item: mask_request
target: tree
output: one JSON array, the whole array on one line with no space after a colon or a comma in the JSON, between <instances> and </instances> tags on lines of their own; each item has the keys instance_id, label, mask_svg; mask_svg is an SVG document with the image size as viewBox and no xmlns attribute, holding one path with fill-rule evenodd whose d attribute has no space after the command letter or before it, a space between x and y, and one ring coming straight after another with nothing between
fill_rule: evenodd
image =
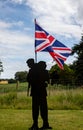
<instances>
[{"instance_id":1,"label":"tree","mask_svg":"<svg viewBox=\"0 0 83 130\"><path fill-rule=\"evenodd\" d=\"M75 71L75 83L78 85L83 85L83 37L82 35L81 42L80 40L79 44L75 44L75 45L72 49L72 51L73 49L72 54L76 54L75 53L77 54L76 61L75 60L73 64Z\"/></svg>"},{"instance_id":2,"label":"tree","mask_svg":"<svg viewBox=\"0 0 83 130\"><path fill-rule=\"evenodd\" d=\"M26 82L27 72L28 71L22 71L20 72L16 72L15 75L15 79L20 81L21 82Z\"/></svg>"},{"instance_id":3,"label":"tree","mask_svg":"<svg viewBox=\"0 0 83 130\"><path fill-rule=\"evenodd\" d=\"M67 65L65 63L64 68L64 70L58 69L60 68L56 65L52 66L52 67L49 72L50 73L50 77L53 82L52 84L64 84L62 85L75 84L73 83L74 79L73 81L74 77L74 73L73 69L72 69ZM58 76L56 80L56 73L57 71ZM52 78L53 78L53 79L52 80ZM55 78L55 79L54 80L54 78Z\"/></svg>"},{"instance_id":4,"label":"tree","mask_svg":"<svg viewBox=\"0 0 83 130\"><path fill-rule=\"evenodd\" d=\"M1 60L0 63L0 75L1 77L1 72L3 72L3 66Z\"/></svg>"}]
</instances>

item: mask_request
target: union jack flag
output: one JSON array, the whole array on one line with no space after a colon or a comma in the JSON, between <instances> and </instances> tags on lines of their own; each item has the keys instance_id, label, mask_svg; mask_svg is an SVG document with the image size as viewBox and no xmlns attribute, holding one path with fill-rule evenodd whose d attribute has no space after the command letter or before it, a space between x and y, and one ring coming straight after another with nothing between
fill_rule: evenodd
<instances>
[{"instance_id":1,"label":"union jack flag","mask_svg":"<svg viewBox=\"0 0 83 130\"><path fill-rule=\"evenodd\" d=\"M49 53L56 62L61 69L64 69L63 64L64 66L64 60L65 62L67 58L71 53L71 49L66 46L60 42L47 32L36 23L38 22L35 22L35 51L37 52L41 51L45 51L49 52Z\"/></svg>"}]
</instances>

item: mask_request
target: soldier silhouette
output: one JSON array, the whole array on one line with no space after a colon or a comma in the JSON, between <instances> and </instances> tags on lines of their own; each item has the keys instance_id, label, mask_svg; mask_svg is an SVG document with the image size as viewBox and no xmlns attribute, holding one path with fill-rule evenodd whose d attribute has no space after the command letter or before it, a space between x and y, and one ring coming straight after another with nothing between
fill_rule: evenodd
<instances>
[{"instance_id":1,"label":"soldier silhouette","mask_svg":"<svg viewBox=\"0 0 83 130\"><path fill-rule=\"evenodd\" d=\"M38 120L39 112L40 110L40 114L43 121L43 126L40 128L41 130L46 129L53 129L49 126L48 119L48 113L47 98L47 93L46 88L49 82L49 75L47 70L46 69L46 63L43 61L38 62L40 63L34 63L34 59L29 59L28 61L27 59L27 64L30 68L29 72L27 76L27 80L31 87L32 104L32 110L33 126L32 124L31 128L28 129L33 130L38 130Z\"/></svg>"}]
</instances>

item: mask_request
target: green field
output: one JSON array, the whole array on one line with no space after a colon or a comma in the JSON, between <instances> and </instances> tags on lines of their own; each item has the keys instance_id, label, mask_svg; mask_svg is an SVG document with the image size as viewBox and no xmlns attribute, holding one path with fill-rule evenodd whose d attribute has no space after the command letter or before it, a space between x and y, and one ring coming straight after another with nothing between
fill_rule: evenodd
<instances>
[{"instance_id":1,"label":"green field","mask_svg":"<svg viewBox=\"0 0 83 130\"><path fill-rule=\"evenodd\" d=\"M49 110L83 110L83 88L71 89L68 88L68 86L62 86L58 85L60 86L49 86L47 90L48 94L48 106ZM20 83L18 87L19 88L16 88L16 84L10 84L4 85L0 85L0 109L6 109L10 108L17 109L24 109L31 110L31 97L29 96L27 96L27 83ZM66 89L62 88L65 87L66 87Z\"/></svg>"},{"instance_id":2,"label":"green field","mask_svg":"<svg viewBox=\"0 0 83 130\"><path fill-rule=\"evenodd\" d=\"M47 90L48 94L47 100L48 100L49 119L49 122L50 124L53 128L53 130L83 130L83 88L74 88L74 87L70 89L68 87L70 86L64 86L58 85L60 86L55 85L57 86L49 86ZM32 125L31 108L31 97L29 96L27 96L27 83L20 83L17 89L16 84L14 84L0 85L0 130L28 130L28 128ZM42 125L42 121L40 115L39 117L39 127L43 126Z\"/></svg>"},{"instance_id":3,"label":"green field","mask_svg":"<svg viewBox=\"0 0 83 130\"><path fill-rule=\"evenodd\" d=\"M50 124L53 128L53 130L83 130L83 111L81 110L49 110L49 122ZM27 129L31 126L32 122L31 114L31 110L21 110L5 109L0 109L0 130L29 130ZM41 127L42 123L42 121L40 117L39 118L39 127Z\"/></svg>"}]
</instances>

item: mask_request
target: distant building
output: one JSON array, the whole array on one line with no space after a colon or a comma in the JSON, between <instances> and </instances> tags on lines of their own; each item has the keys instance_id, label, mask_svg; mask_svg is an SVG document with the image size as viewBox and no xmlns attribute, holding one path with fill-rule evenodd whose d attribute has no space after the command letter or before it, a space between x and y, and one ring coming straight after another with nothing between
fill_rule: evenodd
<instances>
[{"instance_id":1,"label":"distant building","mask_svg":"<svg viewBox=\"0 0 83 130\"><path fill-rule=\"evenodd\" d=\"M6 80L0 80L0 84L8 84L8 81Z\"/></svg>"}]
</instances>

